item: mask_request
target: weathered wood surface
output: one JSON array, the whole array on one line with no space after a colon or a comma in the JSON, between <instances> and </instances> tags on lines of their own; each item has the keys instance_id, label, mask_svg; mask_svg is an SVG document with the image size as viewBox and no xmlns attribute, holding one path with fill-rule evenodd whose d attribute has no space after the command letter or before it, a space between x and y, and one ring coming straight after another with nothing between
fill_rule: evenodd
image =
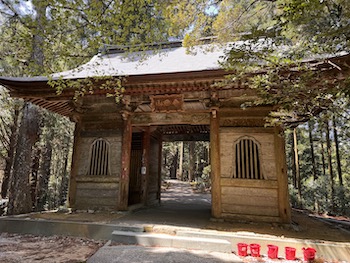
<instances>
[{"instance_id":1,"label":"weathered wood surface","mask_svg":"<svg viewBox=\"0 0 350 263\"><path fill-rule=\"evenodd\" d=\"M256 188L273 189L277 189L278 187L278 182L275 180L258 180L240 179L222 178L221 181L221 186L224 187L243 187Z\"/></svg>"},{"instance_id":2,"label":"weathered wood surface","mask_svg":"<svg viewBox=\"0 0 350 263\"><path fill-rule=\"evenodd\" d=\"M144 129L143 138L143 142L142 149L143 147L142 158L142 167L141 171L142 183L142 198L141 202L144 204L147 204L147 200L149 189L150 175L150 157L151 159L150 150L151 141L150 134L150 127L145 127Z\"/></svg>"},{"instance_id":3,"label":"weathered wood surface","mask_svg":"<svg viewBox=\"0 0 350 263\"><path fill-rule=\"evenodd\" d=\"M279 212L282 222L287 223L291 223L291 212L289 198L288 181L286 161L285 148L285 143L282 129L279 128L275 128L275 133L274 137L276 157L276 171L278 183L278 190L279 208Z\"/></svg>"},{"instance_id":4,"label":"weathered wood surface","mask_svg":"<svg viewBox=\"0 0 350 263\"><path fill-rule=\"evenodd\" d=\"M132 138L132 130L130 114L128 112L124 112L124 122L122 142L121 153L120 179L119 188L119 192L118 209L124 211L122 210L127 210L128 206L129 181L130 167L131 144Z\"/></svg>"},{"instance_id":5,"label":"weathered wood surface","mask_svg":"<svg viewBox=\"0 0 350 263\"><path fill-rule=\"evenodd\" d=\"M159 140L159 138L151 136L150 139L150 144L149 169L149 173L148 186L146 204L149 205L157 203L160 201L160 189L161 175L160 173L161 169L160 165L161 157L160 146L161 148L161 143Z\"/></svg>"},{"instance_id":6,"label":"weathered wood surface","mask_svg":"<svg viewBox=\"0 0 350 263\"><path fill-rule=\"evenodd\" d=\"M220 137L221 153L220 157L221 163L221 178L233 178L235 170L235 143L239 141L240 138L251 138L259 144L260 156L260 163L261 169L264 179L272 180L276 180L277 177L276 172L276 164L275 153L274 138L273 129L267 128L244 129L240 128L237 129L232 127L220 127Z\"/></svg>"},{"instance_id":7,"label":"weathered wood surface","mask_svg":"<svg viewBox=\"0 0 350 263\"><path fill-rule=\"evenodd\" d=\"M290 211L287 205L288 201L288 197L287 184L285 174L285 154L282 141L274 128L266 128L262 127L250 128L220 127L221 160L222 216L224 218L267 221L274 222L287 222ZM242 138L251 138L259 144L260 158L261 167L264 179L260 180L236 179L233 178L235 167L235 144Z\"/></svg>"},{"instance_id":8,"label":"weathered wood surface","mask_svg":"<svg viewBox=\"0 0 350 263\"><path fill-rule=\"evenodd\" d=\"M110 178L105 178L105 182L99 182L79 181L77 182L76 199L76 208L79 209L105 210L113 210L117 209L117 204L119 184L116 180L110 180Z\"/></svg>"},{"instance_id":9,"label":"weathered wood surface","mask_svg":"<svg viewBox=\"0 0 350 263\"><path fill-rule=\"evenodd\" d=\"M100 137L84 137L79 139L79 147L80 149L79 154L76 158L78 163L78 177L89 176L89 169L91 154L91 146L94 141ZM113 137L104 138L110 144L109 163L109 169L112 176L118 176L120 173L120 169L121 153L120 149L122 144L122 139L120 135L117 135Z\"/></svg>"},{"instance_id":10,"label":"weathered wood surface","mask_svg":"<svg viewBox=\"0 0 350 263\"><path fill-rule=\"evenodd\" d=\"M241 214L223 213L222 214L221 218L230 221L237 221L242 222L240 221L253 222L257 222L280 223L282 222L280 218L275 216L254 215Z\"/></svg>"},{"instance_id":11,"label":"weathered wood surface","mask_svg":"<svg viewBox=\"0 0 350 263\"><path fill-rule=\"evenodd\" d=\"M278 212L278 208L277 206L273 207L262 206L258 205L252 206L254 205L243 205L227 204L223 203L222 206L222 213L229 213L238 215L241 214L245 215L266 216L274 216L278 217L279 216Z\"/></svg>"},{"instance_id":12,"label":"weathered wood surface","mask_svg":"<svg viewBox=\"0 0 350 263\"><path fill-rule=\"evenodd\" d=\"M209 125L210 119L209 112L196 112L192 113L186 112L178 112L174 113L134 113L132 117L132 124L138 126L143 126L152 124L153 125L179 124L205 125Z\"/></svg>"},{"instance_id":13,"label":"weathered wood surface","mask_svg":"<svg viewBox=\"0 0 350 263\"><path fill-rule=\"evenodd\" d=\"M274 216L279 217L278 204L278 192L275 185L272 184L272 186L270 189L264 188L267 186L255 187L250 187L246 186L242 187L234 186L222 186L222 201L223 213L238 214L249 215ZM252 181L251 179L246 181ZM234 181L236 179L231 179Z\"/></svg>"},{"instance_id":14,"label":"weathered wood surface","mask_svg":"<svg viewBox=\"0 0 350 263\"><path fill-rule=\"evenodd\" d=\"M219 122L220 122L218 109L213 108L211 113L210 120L210 148L211 172L211 183L212 205L212 216L215 218L220 218L222 212L221 187L220 183L221 177L221 171L220 164L221 166L220 157L220 134L219 130L220 130Z\"/></svg>"}]
</instances>

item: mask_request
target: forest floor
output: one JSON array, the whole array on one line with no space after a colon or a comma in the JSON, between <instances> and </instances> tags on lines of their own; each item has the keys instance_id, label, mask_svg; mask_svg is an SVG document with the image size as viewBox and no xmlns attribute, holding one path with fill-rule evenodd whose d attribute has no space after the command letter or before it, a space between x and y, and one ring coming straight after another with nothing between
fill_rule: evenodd
<instances>
[{"instance_id":1,"label":"forest floor","mask_svg":"<svg viewBox=\"0 0 350 263\"><path fill-rule=\"evenodd\" d=\"M78 238L58 236L45 237L30 235L23 235L2 233L0 236L0 262L5 263L17 263L24 262L28 263L35 262L51 263L58 262L73 263L84 262L89 258L104 244L103 242L82 238Z\"/></svg>"}]
</instances>

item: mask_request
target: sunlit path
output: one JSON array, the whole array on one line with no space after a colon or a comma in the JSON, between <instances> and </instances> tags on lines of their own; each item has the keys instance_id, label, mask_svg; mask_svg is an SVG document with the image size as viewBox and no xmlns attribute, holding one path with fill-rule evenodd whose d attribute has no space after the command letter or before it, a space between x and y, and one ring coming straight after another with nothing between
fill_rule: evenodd
<instances>
[{"instance_id":1,"label":"sunlit path","mask_svg":"<svg viewBox=\"0 0 350 263\"><path fill-rule=\"evenodd\" d=\"M162 191L161 200L161 205L159 206L143 209L130 214L123 217L118 220L118 223L139 224L160 224L177 226L204 227L209 222L211 209L211 203L210 194L206 193L194 193L189 183L176 180L167 180L169 187Z\"/></svg>"}]
</instances>

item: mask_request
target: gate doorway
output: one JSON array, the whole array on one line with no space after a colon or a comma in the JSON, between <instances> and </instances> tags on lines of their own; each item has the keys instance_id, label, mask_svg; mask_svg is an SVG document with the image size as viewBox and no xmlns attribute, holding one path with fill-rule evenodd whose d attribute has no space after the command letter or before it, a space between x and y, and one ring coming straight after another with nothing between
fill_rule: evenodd
<instances>
[{"instance_id":1,"label":"gate doorway","mask_svg":"<svg viewBox=\"0 0 350 263\"><path fill-rule=\"evenodd\" d=\"M138 204L146 206L169 202L173 202L177 197L185 197L191 191L195 194L207 194L205 199L210 213L211 200L210 199L210 174L209 125L166 125L162 126L133 127L133 132L131 146L129 185L128 203L129 207ZM181 198L175 202L183 202L185 206L187 201ZM174 188L168 192L169 186ZM197 198L189 198L194 202ZM185 189L182 194L179 189ZM174 196L169 195L172 192Z\"/></svg>"}]
</instances>

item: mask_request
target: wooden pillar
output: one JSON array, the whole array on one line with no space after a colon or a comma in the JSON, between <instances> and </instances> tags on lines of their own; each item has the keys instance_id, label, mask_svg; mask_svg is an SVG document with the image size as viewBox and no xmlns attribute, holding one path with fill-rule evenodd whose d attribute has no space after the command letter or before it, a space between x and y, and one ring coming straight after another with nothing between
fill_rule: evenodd
<instances>
[{"instance_id":1,"label":"wooden pillar","mask_svg":"<svg viewBox=\"0 0 350 263\"><path fill-rule=\"evenodd\" d=\"M81 131L81 122L80 118L78 118L74 121L76 121L74 135L73 152L72 157L72 161L70 177L69 183L68 198L68 206L71 208L75 208L76 198L76 189L77 187L76 178L78 174L79 166L79 162L81 143L80 133Z\"/></svg>"},{"instance_id":2,"label":"wooden pillar","mask_svg":"<svg viewBox=\"0 0 350 263\"><path fill-rule=\"evenodd\" d=\"M289 200L288 183L287 170L286 161L285 142L282 128L278 127L275 127L274 140L275 147L276 169L277 178L278 186L278 203L279 215L282 223L291 223L291 210Z\"/></svg>"},{"instance_id":3,"label":"wooden pillar","mask_svg":"<svg viewBox=\"0 0 350 263\"><path fill-rule=\"evenodd\" d=\"M130 163L131 150L132 134L131 117L129 111L122 111L123 122L122 145L121 153L122 157L121 158L121 168L119 186L119 197L118 210L124 210L124 211L128 209L128 203L129 185Z\"/></svg>"},{"instance_id":4,"label":"wooden pillar","mask_svg":"<svg viewBox=\"0 0 350 263\"><path fill-rule=\"evenodd\" d=\"M211 163L211 184L212 206L212 216L215 218L220 218L222 213L221 202L221 186L220 179L221 175L220 166L220 146L219 125L220 127L219 120L219 115L218 108L211 108L210 125L210 151L211 157L210 155Z\"/></svg>"},{"instance_id":5,"label":"wooden pillar","mask_svg":"<svg viewBox=\"0 0 350 263\"><path fill-rule=\"evenodd\" d=\"M141 170L142 184L142 197L141 202L145 205L147 204L149 184L149 175L150 177L149 168L150 148L150 127L146 127L143 134L142 147L143 151L142 156L142 166Z\"/></svg>"},{"instance_id":6,"label":"wooden pillar","mask_svg":"<svg viewBox=\"0 0 350 263\"><path fill-rule=\"evenodd\" d=\"M158 139L158 186L157 199L159 200L159 204L161 201L161 195L162 177L162 160L163 140L162 135L159 135L157 139Z\"/></svg>"}]
</instances>

